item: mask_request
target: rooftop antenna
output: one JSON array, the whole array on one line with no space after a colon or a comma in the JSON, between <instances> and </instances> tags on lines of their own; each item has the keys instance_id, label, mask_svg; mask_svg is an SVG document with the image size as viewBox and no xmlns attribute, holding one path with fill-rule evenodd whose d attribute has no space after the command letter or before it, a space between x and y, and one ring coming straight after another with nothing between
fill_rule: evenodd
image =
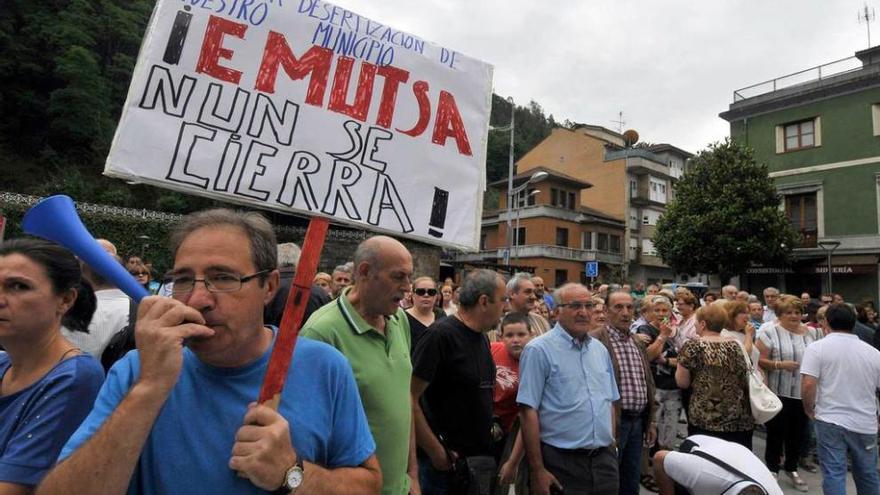
<instances>
[{"instance_id":1,"label":"rooftop antenna","mask_svg":"<svg viewBox=\"0 0 880 495\"><path fill-rule=\"evenodd\" d=\"M618 133L621 133L626 122L623 119L623 112L619 110L618 119L619 120L611 120L611 122L619 124L618 125Z\"/></svg>"},{"instance_id":2,"label":"rooftop antenna","mask_svg":"<svg viewBox=\"0 0 880 495\"><path fill-rule=\"evenodd\" d=\"M869 49L871 46L870 23L875 20L875 13L874 8L869 8L866 3L858 14L858 19L859 23L865 22L866 28L867 29L868 47Z\"/></svg>"}]
</instances>

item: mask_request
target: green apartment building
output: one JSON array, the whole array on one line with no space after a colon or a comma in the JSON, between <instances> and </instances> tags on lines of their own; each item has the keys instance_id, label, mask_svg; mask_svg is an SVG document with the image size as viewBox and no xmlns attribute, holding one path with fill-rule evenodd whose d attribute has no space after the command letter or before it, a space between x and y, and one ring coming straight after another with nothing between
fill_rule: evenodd
<instances>
[{"instance_id":1,"label":"green apartment building","mask_svg":"<svg viewBox=\"0 0 880 495\"><path fill-rule=\"evenodd\" d=\"M771 284L788 293L808 292L814 297L827 291L827 251L836 242L831 264L833 292L840 293L848 302L879 301L878 260L880 256L880 50L879 46L855 53L852 57L784 76L735 91L733 102L720 116L729 122L731 138L754 149L757 160L766 163L783 199L780 208L784 208L792 224L802 235L802 242L796 247L794 260L789 266L753 267L740 277L741 286L754 293Z\"/></svg>"}]
</instances>

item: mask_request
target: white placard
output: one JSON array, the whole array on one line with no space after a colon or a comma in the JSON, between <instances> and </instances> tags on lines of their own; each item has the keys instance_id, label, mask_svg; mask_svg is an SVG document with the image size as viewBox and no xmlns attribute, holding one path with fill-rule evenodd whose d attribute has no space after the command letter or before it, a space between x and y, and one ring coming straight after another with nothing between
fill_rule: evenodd
<instances>
[{"instance_id":1,"label":"white placard","mask_svg":"<svg viewBox=\"0 0 880 495\"><path fill-rule=\"evenodd\" d=\"M125 106L105 168L106 175L262 208L326 217L357 226L445 246L467 249L478 248L485 175L485 153L491 101L492 66L320 0L158 0L138 58Z\"/></svg>"}]
</instances>

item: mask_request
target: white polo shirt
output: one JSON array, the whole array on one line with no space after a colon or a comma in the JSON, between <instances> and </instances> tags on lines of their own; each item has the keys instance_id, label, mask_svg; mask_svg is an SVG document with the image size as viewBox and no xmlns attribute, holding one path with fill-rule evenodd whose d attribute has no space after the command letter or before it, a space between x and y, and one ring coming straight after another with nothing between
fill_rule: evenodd
<instances>
[{"instance_id":1,"label":"white polo shirt","mask_svg":"<svg viewBox=\"0 0 880 495\"><path fill-rule=\"evenodd\" d=\"M663 462L663 467L668 476L694 494L709 494L730 495L737 494L752 483L710 461L692 454L672 451L667 453ZM687 438L699 446L694 449L702 451L722 461L754 479L771 495L784 495L777 482L763 462L748 449L741 445L705 435L694 435Z\"/></svg>"},{"instance_id":2,"label":"white polo shirt","mask_svg":"<svg viewBox=\"0 0 880 495\"><path fill-rule=\"evenodd\" d=\"M857 335L846 332L831 332L823 339L815 342L807 347L800 369L801 374L815 377L818 381L815 411L816 418L827 423L831 423L860 434L876 434L878 429L877 412L875 392L880 386L880 351L860 339Z\"/></svg>"}]
</instances>

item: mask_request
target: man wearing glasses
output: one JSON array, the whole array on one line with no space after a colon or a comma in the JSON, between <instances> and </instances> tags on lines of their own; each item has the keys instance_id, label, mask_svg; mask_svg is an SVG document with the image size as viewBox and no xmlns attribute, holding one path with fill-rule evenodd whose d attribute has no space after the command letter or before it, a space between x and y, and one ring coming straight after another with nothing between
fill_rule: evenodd
<instances>
[{"instance_id":1,"label":"man wearing glasses","mask_svg":"<svg viewBox=\"0 0 880 495\"><path fill-rule=\"evenodd\" d=\"M354 252L354 285L344 289L335 300L315 312L302 329L302 336L331 344L346 356L354 372L370 426L377 445L377 455L383 474L383 495L400 495L408 493L412 483L418 483L414 444L411 440L412 420L409 391L412 368L410 359L411 337L409 320L399 304L411 287L413 264L411 255L403 244L388 236L376 236L363 241Z\"/></svg>"},{"instance_id":2,"label":"man wearing glasses","mask_svg":"<svg viewBox=\"0 0 880 495\"><path fill-rule=\"evenodd\" d=\"M543 495L551 493L582 494L618 493L618 464L615 446L615 431L614 402L620 399L609 353L602 343L588 335L593 305L589 290L581 284L569 283L555 290L557 325L547 333L527 343L520 360L520 386L517 397L527 457L530 469L532 494Z\"/></svg>"},{"instance_id":3,"label":"man wearing glasses","mask_svg":"<svg viewBox=\"0 0 880 495\"><path fill-rule=\"evenodd\" d=\"M37 493L135 493L140 494L291 493L300 488L307 493L376 493L382 480L373 442L351 371L343 356L327 345L303 339L297 344L278 411L252 402L258 395L277 330L263 325L263 309L278 288L275 240L271 225L260 214L219 209L192 214L179 223L171 238L173 259L173 298L147 297L141 303L135 332L139 351L129 353L111 369L91 412L61 452L59 463L39 488Z\"/></svg>"}]
</instances>

